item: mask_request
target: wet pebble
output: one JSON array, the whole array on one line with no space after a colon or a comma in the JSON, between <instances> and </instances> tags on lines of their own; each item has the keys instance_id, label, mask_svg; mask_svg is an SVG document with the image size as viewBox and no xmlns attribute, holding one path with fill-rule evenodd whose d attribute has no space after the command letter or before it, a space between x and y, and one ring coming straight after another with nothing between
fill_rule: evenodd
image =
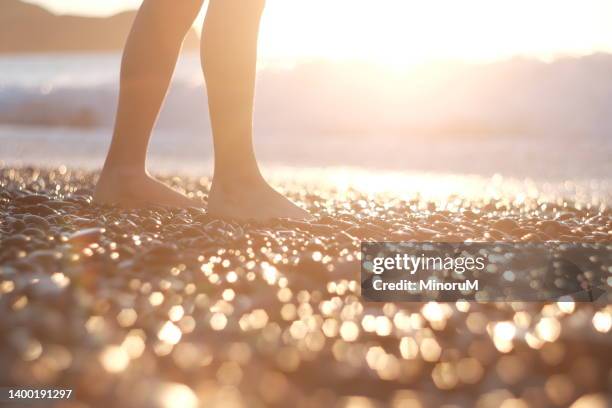
<instances>
[{"instance_id":1,"label":"wet pebble","mask_svg":"<svg viewBox=\"0 0 612 408\"><path fill-rule=\"evenodd\" d=\"M106 230L103 228L87 228L75 232L69 235L67 239L69 243L76 245L85 246L95 242L99 241L102 236Z\"/></svg>"},{"instance_id":2,"label":"wet pebble","mask_svg":"<svg viewBox=\"0 0 612 408\"><path fill-rule=\"evenodd\" d=\"M509 218L505 218L494 221L491 225L491 227L497 230L507 234L511 233L512 231L517 229L520 227L518 223L514 220Z\"/></svg>"},{"instance_id":3,"label":"wet pebble","mask_svg":"<svg viewBox=\"0 0 612 408\"><path fill-rule=\"evenodd\" d=\"M158 244L149 249L144 252L141 256L141 260L147 264L171 264L178 261L179 257L178 250L177 246L173 244Z\"/></svg>"},{"instance_id":4,"label":"wet pebble","mask_svg":"<svg viewBox=\"0 0 612 408\"><path fill-rule=\"evenodd\" d=\"M130 401L150 401L152 406L191 402L196 406L215 406L214 401L228 401L237 406L437 406L589 406L607 399L606 373L610 363L610 310L605 306L583 303L369 303L360 298L359 272L360 242L380 240L435 242L490 241L587 241L612 243L612 215L608 209L578 207L560 197L548 202L523 200L451 197L445 202L370 196L354 190L348 195L325 189L306 193L302 185L286 185L289 196L306 203L314 217L314 221L239 222L213 219L201 209L180 210L156 207L130 211L91 203L96 174L68 169L0 168L0 332L9 333L0 353L6 383L24 384L32 381L50 388L74 387L82 406L130 406ZM557 264L558 276L540 283L544 289L561 284L580 290L588 274L567 264ZM208 179L165 179L198 196L208 195ZM560 401L569 377L579 375L581 386L571 389L571 396ZM493 280L529 278L516 271ZM158 392L151 393L151 384L162 384ZM525 368L538 361L537 370Z\"/></svg>"},{"instance_id":5,"label":"wet pebble","mask_svg":"<svg viewBox=\"0 0 612 408\"><path fill-rule=\"evenodd\" d=\"M43 218L42 216L30 214L28 214L23 217L22 221L24 222L26 226L35 227L36 227L43 230L48 230L50 225L47 219Z\"/></svg>"}]
</instances>

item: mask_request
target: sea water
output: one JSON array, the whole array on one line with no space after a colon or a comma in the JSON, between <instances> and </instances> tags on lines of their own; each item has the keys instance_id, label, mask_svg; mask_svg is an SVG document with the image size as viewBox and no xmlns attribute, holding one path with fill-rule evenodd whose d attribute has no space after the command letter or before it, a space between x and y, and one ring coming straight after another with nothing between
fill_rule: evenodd
<instances>
[{"instance_id":1,"label":"sea water","mask_svg":"<svg viewBox=\"0 0 612 408\"><path fill-rule=\"evenodd\" d=\"M500 99L498 107L490 107L477 96L465 96L467 107L461 111L461 103L453 104L452 100L464 94L451 91L445 96L442 85L429 85L424 95L422 81L406 75L396 90L377 72L339 75L351 65L328 65L311 62L289 68L263 66L259 68L255 122L255 143L258 156L269 173L298 177L297 173L313 175L321 179L402 190L426 189L437 183L444 188L462 191L457 179L477 181L472 187L477 191L487 185L516 183L526 193L533 184L540 192L548 189L589 200L608 201L612 187L612 139L606 123L592 124L591 112L608 109L609 101L591 96L592 105L566 106L545 98L545 92L524 100L525 109L540 109L542 118L524 120L521 110ZM117 99L120 58L119 53L0 56L0 160L3 165L69 165L95 169L101 166L110 140ZM198 54L185 54L179 61L172 85L152 139L149 162L152 170L207 175L212 172L212 145L206 95ZM473 123L488 125L465 127L452 132L440 132L432 123L457 123L456 118L474 117ZM531 124L531 132L503 128L502 124L511 122L510 117ZM561 114L568 108L576 112L571 118ZM564 122L573 132L564 134ZM435 91L441 99L431 101ZM538 116L537 111L524 117ZM500 123L499 129L490 123Z\"/></svg>"}]
</instances>

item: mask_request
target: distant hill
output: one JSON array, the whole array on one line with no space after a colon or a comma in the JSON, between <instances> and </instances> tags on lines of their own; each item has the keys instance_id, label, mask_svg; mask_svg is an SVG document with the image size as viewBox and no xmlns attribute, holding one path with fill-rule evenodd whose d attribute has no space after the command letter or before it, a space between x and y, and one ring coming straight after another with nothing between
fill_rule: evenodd
<instances>
[{"instance_id":1,"label":"distant hill","mask_svg":"<svg viewBox=\"0 0 612 408\"><path fill-rule=\"evenodd\" d=\"M39 6L16 0L0 0L0 53L66 52L77 51L110 51L122 49L136 13L131 11L108 17L87 17L68 15L56 15ZM185 48L198 48L199 41L194 30L191 30L185 41Z\"/></svg>"}]
</instances>

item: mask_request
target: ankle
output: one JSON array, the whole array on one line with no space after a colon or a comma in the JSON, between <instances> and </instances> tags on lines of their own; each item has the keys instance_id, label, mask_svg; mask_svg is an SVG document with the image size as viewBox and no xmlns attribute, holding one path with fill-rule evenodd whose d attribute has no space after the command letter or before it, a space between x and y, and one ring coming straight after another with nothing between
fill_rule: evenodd
<instances>
[{"instance_id":1,"label":"ankle","mask_svg":"<svg viewBox=\"0 0 612 408\"><path fill-rule=\"evenodd\" d=\"M109 165L107 162L104 166L101 172L101 177L117 178L134 179L141 179L149 177L149 176L146 170L143 166L127 165Z\"/></svg>"},{"instance_id":2,"label":"ankle","mask_svg":"<svg viewBox=\"0 0 612 408\"><path fill-rule=\"evenodd\" d=\"M220 171L215 169L212 182L212 187L220 188L229 192L238 190L242 190L246 187L252 188L260 186L267 185L267 183L261 174L258 168L256 168L250 171Z\"/></svg>"},{"instance_id":3,"label":"ankle","mask_svg":"<svg viewBox=\"0 0 612 408\"><path fill-rule=\"evenodd\" d=\"M234 179L230 181L226 179L221 180L217 179L213 179L210 190L211 194L229 201L241 201L246 198L251 198L256 195L266 194L273 190L265 180L262 178L256 180Z\"/></svg>"}]
</instances>

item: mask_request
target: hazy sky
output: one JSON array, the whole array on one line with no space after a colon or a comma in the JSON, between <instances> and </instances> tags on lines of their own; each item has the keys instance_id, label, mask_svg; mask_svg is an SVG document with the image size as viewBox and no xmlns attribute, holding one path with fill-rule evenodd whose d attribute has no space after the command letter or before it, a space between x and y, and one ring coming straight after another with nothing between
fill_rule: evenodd
<instances>
[{"instance_id":1,"label":"hazy sky","mask_svg":"<svg viewBox=\"0 0 612 408\"><path fill-rule=\"evenodd\" d=\"M494 60L517 55L535 56L546 60L559 55L578 55L601 51L612 52L612 0L336 0L268 0L260 42L261 55L268 59L291 60L303 58L363 59L397 65L404 65L439 59ZM73 13L93 15L105 15L137 6L141 0L28 0L45 6L58 13Z\"/></svg>"}]
</instances>

